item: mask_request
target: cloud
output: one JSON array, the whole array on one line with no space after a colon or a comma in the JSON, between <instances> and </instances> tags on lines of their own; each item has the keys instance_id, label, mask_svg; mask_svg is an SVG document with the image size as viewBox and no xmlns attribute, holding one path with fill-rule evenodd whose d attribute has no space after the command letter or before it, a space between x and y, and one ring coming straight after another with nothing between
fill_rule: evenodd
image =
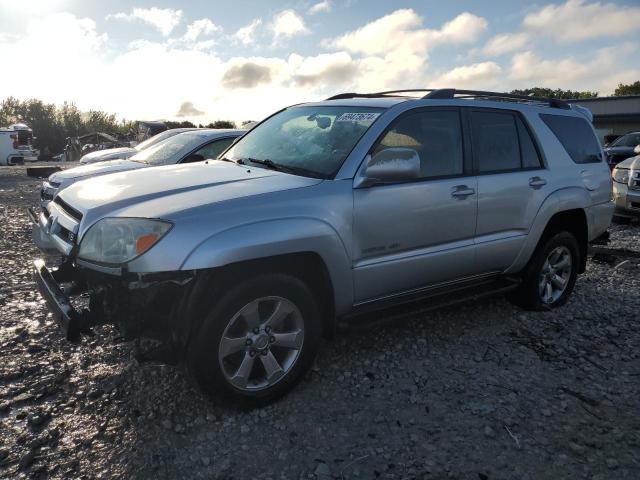
<instances>
[{"instance_id":1,"label":"cloud","mask_svg":"<svg viewBox=\"0 0 640 480\"><path fill-rule=\"evenodd\" d=\"M456 67L434 78L430 83L434 88L444 88L448 87L461 88L487 89L497 85L501 77L502 69L497 63L489 61Z\"/></svg>"},{"instance_id":2,"label":"cloud","mask_svg":"<svg viewBox=\"0 0 640 480\"><path fill-rule=\"evenodd\" d=\"M122 12L107 15L106 19L113 19L127 21L134 21L139 20L151 25L161 32L163 36L168 36L181 21L183 16L182 10L167 8L162 9L157 7L145 8L136 8L132 8L132 12L129 14Z\"/></svg>"},{"instance_id":3,"label":"cloud","mask_svg":"<svg viewBox=\"0 0 640 480\"><path fill-rule=\"evenodd\" d=\"M293 10L284 10L273 17L272 29L274 34L274 42L276 43L284 39L290 38L297 35L306 34L310 33L310 32L301 16Z\"/></svg>"},{"instance_id":4,"label":"cloud","mask_svg":"<svg viewBox=\"0 0 640 480\"><path fill-rule=\"evenodd\" d=\"M493 57L515 52L524 48L530 41L530 35L524 32L520 32L518 33L512 33L500 34L493 37L486 43L482 50L485 55Z\"/></svg>"},{"instance_id":5,"label":"cloud","mask_svg":"<svg viewBox=\"0 0 640 480\"><path fill-rule=\"evenodd\" d=\"M233 89L238 88L253 88L263 84L272 83L274 66L258 60L244 60L240 59L230 66L225 72L222 78L222 83L225 87Z\"/></svg>"},{"instance_id":6,"label":"cloud","mask_svg":"<svg viewBox=\"0 0 640 480\"><path fill-rule=\"evenodd\" d=\"M323 54L313 57L301 57L300 55L292 54L289 59L289 65L292 71L291 77L295 84L304 87L308 87L320 85L327 85L336 86L356 83L358 76L358 64L354 62L349 54L345 52L340 52L329 54Z\"/></svg>"},{"instance_id":7,"label":"cloud","mask_svg":"<svg viewBox=\"0 0 640 480\"><path fill-rule=\"evenodd\" d=\"M575 90L594 90L599 91L601 95L611 93L619 82L629 81L640 76L640 68L625 68L628 58L638 57L639 47L634 43L627 43L612 47L602 48L595 51L593 56L587 61L570 57L555 59L544 59L530 51L519 53L512 57L508 78L511 82L515 82L519 86L537 86L553 88L567 88ZM611 76L612 71L617 73Z\"/></svg>"},{"instance_id":8,"label":"cloud","mask_svg":"<svg viewBox=\"0 0 640 480\"><path fill-rule=\"evenodd\" d=\"M371 55L382 54L397 50L409 51L413 53L424 53L433 45L444 43L467 43L475 41L480 34L488 27L485 19L466 12L459 15L436 30L422 28L422 20L413 9L401 9L371 22L356 30L345 34L329 42L329 45L353 52Z\"/></svg>"},{"instance_id":9,"label":"cloud","mask_svg":"<svg viewBox=\"0 0 640 480\"><path fill-rule=\"evenodd\" d=\"M188 41L196 41L199 37L204 36L208 36L222 31L222 28L213 23L212 21L206 18L195 21L188 26L185 34L184 39Z\"/></svg>"},{"instance_id":10,"label":"cloud","mask_svg":"<svg viewBox=\"0 0 640 480\"><path fill-rule=\"evenodd\" d=\"M262 25L262 20L258 18L253 20L252 22L245 26L237 30L234 36L237 39L244 45L249 45L254 43L256 30Z\"/></svg>"},{"instance_id":11,"label":"cloud","mask_svg":"<svg viewBox=\"0 0 640 480\"><path fill-rule=\"evenodd\" d=\"M329 0L323 0L311 6L308 10L308 15L312 15L323 12L330 12L332 9L332 2Z\"/></svg>"},{"instance_id":12,"label":"cloud","mask_svg":"<svg viewBox=\"0 0 640 480\"><path fill-rule=\"evenodd\" d=\"M555 4L548 5L539 10L526 15L523 21L523 27L528 30L553 37L561 41L569 42L601 37L613 37L625 35L640 30L640 7L597 2L588 4L583 0L568 0L563 4L559 5Z\"/></svg>"},{"instance_id":13,"label":"cloud","mask_svg":"<svg viewBox=\"0 0 640 480\"><path fill-rule=\"evenodd\" d=\"M185 102L181 104L181 105L178 111L175 116L178 117L185 117L202 116L205 112L199 110L194 106L192 102Z\"/></svg>"}]
</instances>

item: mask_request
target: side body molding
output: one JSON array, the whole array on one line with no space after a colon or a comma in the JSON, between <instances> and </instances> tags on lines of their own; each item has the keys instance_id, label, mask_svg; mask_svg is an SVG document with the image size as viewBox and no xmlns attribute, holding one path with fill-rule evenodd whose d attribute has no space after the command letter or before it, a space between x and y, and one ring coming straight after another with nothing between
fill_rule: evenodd
<instances>
[{"instance_id":1,"label":"side body molding","mask_svg":"<svg viewBox=\"0 0 640 480\"><path fill-rule=\"evenodd\" d=\"M507 274L516 273L522 270L526 265L533 254L540 239L549 221L556 213L576 209L581 209L586 210L592 202L588 193L585 189L577 187L568 187L553 192L545 199L538 212L530 229L522 248L513 264L503 273Z\"/></svg>"},{"instance_id":2,"label":"side body molding","mask_svg":"<svg viewBox=\"0 0 640 480\"><path fill-rule=\"evenodd\" d=\"M319 255L325 264L333 286L336 314L340 315L350 310L354 301L351 262L344 244L336 230L327 223L314 218L292 217L251 223L234 227L211 236L197 246L186 258L180 270L205 269L220 267L242 261L256 260L273 256L309 252Z\"/></svg>"}]
</instances>

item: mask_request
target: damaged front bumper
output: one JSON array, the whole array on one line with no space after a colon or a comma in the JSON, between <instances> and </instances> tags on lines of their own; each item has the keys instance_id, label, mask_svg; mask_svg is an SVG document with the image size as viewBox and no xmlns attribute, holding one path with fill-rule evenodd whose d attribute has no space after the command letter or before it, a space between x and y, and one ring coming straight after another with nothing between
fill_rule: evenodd
<instances>
[{"instance_id":1,"label":"damaged front bumper","mask_svg":"<svg viewBox=\"0 0 640 480\"><path fill-rule=\"evenodd\" d=\"M67 339L71 341L79 341L83 334L92 334L92 327L108 324L117 325L123 338L128 340L143 337L153 338L165 342L175 343L181 339L180 309L192 286L196 273L192 271L167 272L147 274L129 273L122 271L118 274L100 272L95 270L84 268L68 259L58 269L48 269L43 260L39 259L34 261L34 272L37 285L50 310L60 325ZM85 297L79 302L71 301L81 295ZM84 303L83 307L75 307L74 303Z\"/></svg>"}]
</instances>

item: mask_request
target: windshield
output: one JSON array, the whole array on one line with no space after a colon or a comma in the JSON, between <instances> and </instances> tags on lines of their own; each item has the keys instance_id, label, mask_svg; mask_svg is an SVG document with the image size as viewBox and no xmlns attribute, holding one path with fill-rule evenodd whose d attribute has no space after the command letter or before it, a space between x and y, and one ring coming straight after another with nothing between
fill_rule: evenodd
<instances>
[{"instance_id":1,"label":"windshield","mask_svg":"<svg viewBox=\"0 0 640 480\"><path fill-rule=\"evenodd\" d=\"M634 133L632 134L627 134L620 137L613 142L610 146L617 147L634 147L640 144L640 133Z\"/></svg>"},{"instance_id":2,"label":"windshield","mask_svg":"<svg viewBox=\"0 0 640 480\"><path fill-rule=\"evenodd\" d=\"M307 106L287 109L273 116L249 132L224 155L227 159L249 161L253 160L274 162L275 167L280 166L289 171L303 175L330 178L335 175L354 146L383 110L382 108L345 106Z\"/></svg>"},{"instance_id":3,"label":"windshield","mask_svg":"<svg viewBox=\"0 0 640 480\"><path fill-rule=\"evenodd\" d=\"M195 130L188 128L178 128L176 129L170 129L151 137L135 146L134 148L139 151L143 150L157 144L162 141L173 136L190 130Z\"/></svg>"},{"instance_id":4,"label":"windshield","mask_svg":"<svg viewBox=\"0 0 640 480\"><path fill-rule=\"evenodd\" d=\"M185 155L207 141L208 137L197 132L185 132L171 137L132 156L129 160L145 163L152 165L164 165L175 164Z\"/></svg>"}]
</instances>

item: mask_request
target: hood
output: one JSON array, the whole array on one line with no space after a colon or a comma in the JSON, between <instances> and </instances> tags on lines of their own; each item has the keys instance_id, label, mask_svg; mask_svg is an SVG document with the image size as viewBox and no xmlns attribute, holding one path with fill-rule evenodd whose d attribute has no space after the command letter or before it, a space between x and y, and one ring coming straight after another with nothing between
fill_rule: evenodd
<instances>
[{"instance_id":1,"label":"hood","mask_svg":"<svg viewBox=\"0 0 640 480\"><path fill-rule=\"evenodd\" d=\"M90 164L67 169L54 173L49 177L49 181L57 183L65 183L70 180L76 181L81 178L90 177L131 170L148 167L150 166L144 163L127 160L112 160L103 162Z\"/></svg>"},{"instance_id":2,"label":"hood","mask_svg":"<svg viewBox=\"0 0 640 480\"><path fill-rule=\"evenodd\" d=\"M80 160L80 163L91 163L119 158L127 158L139 152L135 148L129 147L121 147L119 148L115 148L95 151L84 155Z\"/></svg>"},{"instance_id":3,"label":"hood","mask_svg":"<svg viewBox=\"0 0 640 480\"><path fill-rule=\"evenodd\" d=\"M616 165L616 168L623 168L636 170L640 170L640 155L639 155L632 157L625 160L621 162Z\"/></svg>"},{"instance_id":4,"label":"hood","mask_svg":"<svg viewBox=\"0 0 640 480\"><path fill-rule=\"evenodd\" d=\"M57 195L68 204L83 214L83 229L100 217L120 215L124 216L168 219L175 213L232 199L309 186L321 183L320 179L298 176L261 168L242 166L230 162L214 161L140 169L124 173L118 173L86 180L72 185Z\"/></svg>"}]
</instances>

